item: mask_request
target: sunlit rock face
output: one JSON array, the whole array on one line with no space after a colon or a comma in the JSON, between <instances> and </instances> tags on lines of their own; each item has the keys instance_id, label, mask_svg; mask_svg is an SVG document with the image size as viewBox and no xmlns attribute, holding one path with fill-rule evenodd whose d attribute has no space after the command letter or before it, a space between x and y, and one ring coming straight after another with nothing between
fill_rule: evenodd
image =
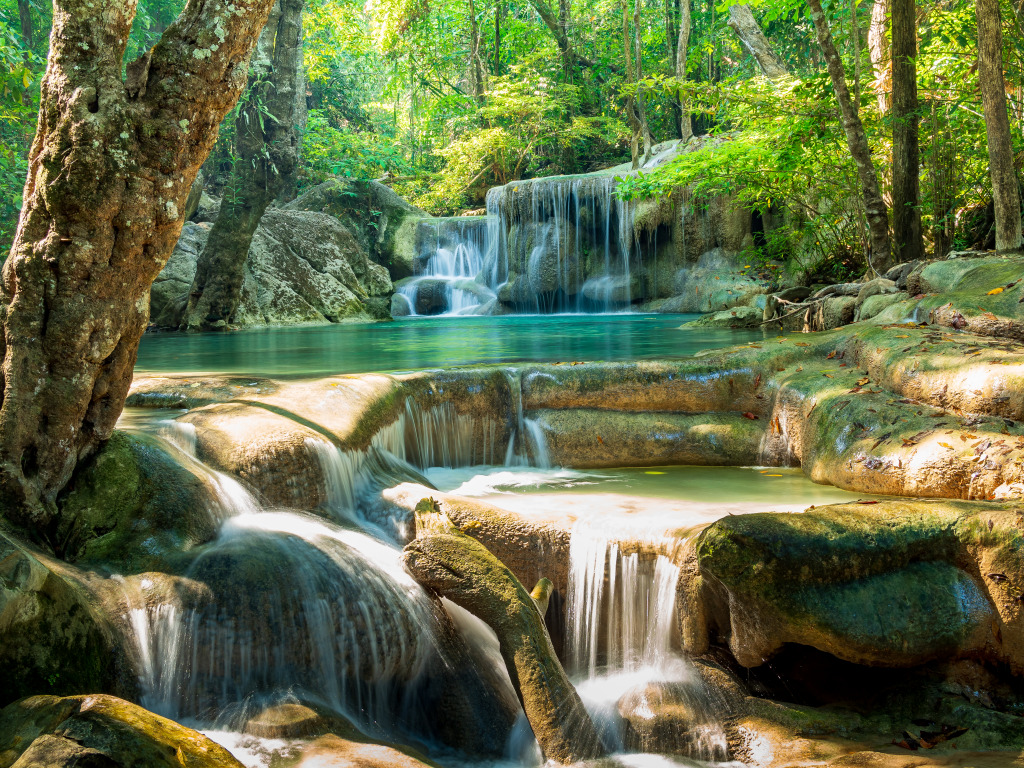
<instances>
[{"instance_id":1,"label":"sunlit rock face","mask_svg":"<svg viewBox=\"0 0 1024 768\"><path fill-rule=\"evenodd\" d=\"M386 269L370 260L365 249L337 219L327 214L307 211L270 210L263 216L254 236L245 268L241 300L232 322L239 326L321 324L352 318L367 319L378 310L373 302L375 296L381 306L391 291L391 282ZM205 245L209 230L206 224L186 224L181 237L169 261L155 281L151 291L151 320L158 326L176 328L180 323L200 254Z\"/></svg>"}]
</instances>

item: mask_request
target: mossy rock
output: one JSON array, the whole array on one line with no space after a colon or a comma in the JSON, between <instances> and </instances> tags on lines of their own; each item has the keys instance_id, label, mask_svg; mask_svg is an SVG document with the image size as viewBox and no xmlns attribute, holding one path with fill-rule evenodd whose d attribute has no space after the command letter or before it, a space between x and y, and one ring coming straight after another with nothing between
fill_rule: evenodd
<instances>
[{"instance_id":1,"label":"mossy rock","mask_svg":"<svg viewBox=\"0 0 1024 768\"><path fill-rule=\"evenodd\" d=\"M216 503L204 478L188 469L158 441L146 436L115 430L110 440L81 469L60 501L61 521L56 540L61 542L61 555L68 561L107 566L119 571L166 570L167 562L195 546L214 539L217 529Z\"/></svg>"},{"instance_id":2,"label":"mossy rock","mask_svg":"<svg viewBox=\"0 0 1024 768\"><path fill-rule=\"evenodd\" d=\"M0 531L0 686L0 706L21 696L42 691L63 694L91 691L122 691L132 687L134 681L129 671L119 668L124 657L117 652L117 634L86 586L86 574Z\"/></svg>"},{"instance_id":3,"label":"mossy rock","mask_svg":"<svg viewBox=\"0 0 1024 768\"><path fill-rule=\"evenodd\" d=\"M61 698L54 696L33 696L7 706L0 714L0 768L74 768L241 768L241 764L225 749L202 734L121 699L105 695L85 695Z\"/></svg>"},{"instance_id":4,"label":"mossy rock","mask_svg":"<svg viewBox=\"0 0 1024 768\"><path fill-rule=\"evenodd\" d=\"M787 643L806 644L850 662L889 667L909 667L935 660L980 656L1024 672L1024 621L1018 608L1024 577L1024 538L1017 526L1018 511L1012 506L962 502L893 501L820 507L798 515L758 514L723 518L703 531L694 549L702 580L698 590L703 604L695 607L694 616L711 616L728 637L733 655L744 665L757 667Z\"/></svg>"}]
</instances>

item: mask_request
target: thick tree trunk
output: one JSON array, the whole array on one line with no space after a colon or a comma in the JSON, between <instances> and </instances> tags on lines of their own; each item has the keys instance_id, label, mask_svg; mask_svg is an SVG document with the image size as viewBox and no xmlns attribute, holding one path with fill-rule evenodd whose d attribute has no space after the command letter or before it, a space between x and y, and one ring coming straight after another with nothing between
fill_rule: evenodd
<instances>
[{"instance_id":1,"label":"thick tree trunk","mask_svg":"<svg viewBox=\"0 0 1024 768\"><path fill-rule=\"evenodd\" d=\"M841 111L843 125L850 151L857 168L864 200L872 250L870 266L877 272L884 272L892 265L886 205L881 195L877 175L863 126L853 104L846 82L843 66L821 7L820 0L808 0L820 48L824 56Z\"/></svg>"},{"instance_id":2,"label":"thick tree trunk","mask_svg":"<svg viewBox=\"0 0 1024 768\"><path fill-rule=\"evenodd\" d=\"M134 1L55 0L49 63L42 84L37 132L30 153L23 208L11 254L4 265L0 301L3 396L0 412L0 502L7 520L30 528L38 541L47 542L56 522L57 498L79 463L111 435L130 385L138 344L148 321L148 290L179 238L186 199L198 171L216 139L218 127L243 90L248 57L274 0L191 0L150 53L129 65L127 79L122 81L122 61L135 10Z\"/></svg>"},{"instance_id":3,"label":"thick tree trunk","mask_svg":"<svg viewBox=\"0 0 1024 768\"><path fill-rule=\"evenodd\" d=\"M983 100L996 227L996 250L1001 252L1019 249L1022 241L1020 197L1016 172L1013 163L1013 156L1003 74L1002 39L999 0L976 0L979 44L979 81Z\"/></svg>"},{"instance_id":4,"label":"thick tree trunk","mask_svg":"<svg viewBox=\"0 0 1024 768\"><path fill-rule=\"evenodd\" d=\"M628 95L626 101L625 107L627 123L631 131L631 138L630 143L632 168L636 169L640 166L639 143L642 127L637 109L637 102L636 95ZM622 11L622 28L624 61L626 78L626 83L632 85L635 81L635 72L632 61L632 51L633 43L630 31L630 18L628 2L623 0Z\"/></svg>"},{"instance_id":5,"label":"thick tree trunk","mask_svg":"<svg viewBox=\"0 0 1024 768\"><path fill-rule=\"evenodd\" d=\"M932 187L932 203L933 219L932 236L934 249L933 258L944 259L952 247L955 231L955 218L953 214L955 203L955 175L954 164L956 160L955 148L945 120L940 123L936 100L931 100L931 129L930 172Z\"/></svg>"},{"instance_id":6,"label":"thick tree trunk","mask_svg":"<svg viewBox=\"0 0 1024 768\"><path fill-rule=\"evenodd\" d=\"M738 37L746 50L755 60L762 73L770 80L774 80L787 76L788 71L784 64L774 52L754 17L750 7L745 4L737 3L728 7L730 16L728 24Z\"/></svg>"},{"instance_id":7,"label":"thick tree trunk","mask_svg":"<svg viewBox=\"0 0 1024 768\"><path fill-rule=\"evenodd\" d=\"M917 260L922 257L923 247L919 201L919 122L915 59L917 54L916 0L891 0L893 97L892 104L893 130L893 239L896 252L894 261L901 262Z\"/></svg>"},{"instance_id":8,"label":"thick tree trunk","mask_svg":"<svg viewBox=\"0 0 1024 768\"><path fill-rule=\"evenodd\" d=\"M298 161L298 138L295 128L295 86L301 58L300 35L303 0L279 0L260 38L249 77L249 91L236 119L236 162L218 213L198 262L182 324L187 330L221 330L227 328L239 304L246 262L252 238L267 207L278 197L290 172Z\"/></svg>"},{"instance_id":9,"label":"thick tree trunk","mask_svg":"<svg viewBox=\"0 0 1024 768\"><path fill-rule=\"evenodd\" d=\"M874 73L874 85L879 111L884 115L889 109L889 98L892 88L892 65L889 45L886 34L890 0L875 0L872 9L872 13L868 36L869 53Z\"/></svg>"},{"instance_id":10,"label":"thick tree trunk","mask_svg":"<svg viewBox=\"0 0 1024 768\"><path fill-rule=\"evenodd\" d=\"M31 9L28 0L18 0L18 5L20 28L21 35L23 43L27 49L31 49L34 44L33 28L31 14Z\"/></svg>"},{"instance_id":11,"label":"thick tree trunk","mask_svg":"<svg viewBox=\"0 0 1024 768\"><path fill-rule=\"evenodd\" d=\"M686 70L689 40L692 23L690 4L690 0L680 0L679 30L675 53L675 73L678 80L685 82L687 74ZM680 134L683 144L693 136L691 115L688 105L688 100L685 95L680 94Z\"/></svg>"}]
</instances>

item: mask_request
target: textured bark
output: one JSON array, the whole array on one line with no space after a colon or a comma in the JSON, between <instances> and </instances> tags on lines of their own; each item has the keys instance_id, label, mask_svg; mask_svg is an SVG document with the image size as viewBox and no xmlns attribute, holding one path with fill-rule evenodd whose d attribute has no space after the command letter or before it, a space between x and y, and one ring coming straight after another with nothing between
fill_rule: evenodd
<instances>
[{"instance_id":1,"label":"textured bark","mask_svg":"<svg viewBox=\"0 0 1024 768\"><path fill-rule=\"evenodd\" d=\"M871 21L868 34L868 41L869 53L875 78L873 88L876 94L879 111L884 115L889 109L889 98L892 88L891 78L892 74L890 49L886 34L890 0L875 0L872 9Z\"/></svg>"},{"instance_id":2,"label":"textured bark","mask_svg":"<svg viewBox=\"0 0 1024 768\"><path fill-rule=\"evenodd\" d=\"M301 19L303 0L279 0L260 37L249 78L249 91L236 119L236 162L215 222L199 259L182 326L190 330L218 330L227 328L239 304L246 262L253 235L266 209L280 194L289 175L298 162L298 136L295 130L295 86L301 62Z\"/></svg>"},{"instance_id":3,"label":"textured bark","mask_svg":"<svg viewBox=\"0 0 1024 768\"><path fill-rule=\"evenodd\" d=\"M497 76L501 75L501 45L502 41L501 26L501 21L504 10L504 4L501 0L497 0L495 5L494 26L494 44L493 73Z\"/></svg>"},{"instance_id":4,"label":"textured bark","mask_svg":"<svg viewBox=\"0 0 1024 768\"><path fill-rule=\"evenodd\" d=\"M692 24L690 0L680 0L679 29L675 52L675 75L681 82L685 82L687 73L686 71L689 40ZM685 96L680 95L680 111L681 115L680 126L681 140L685 143L693 136L692 121L688 106L688 101Z\"/></svg>"},{"instance_id":5,"label":"textured bark","mask_svg":"<svg viewBox=\"0 0 1024 768\"><path fill-rule=\"evenodd\" d=\"M984 109L996 228L996 250L1001 252L1020 248L1022 242L1020 199L1017 176L1013 163L1013 155L1003 73L1001 21L998 0L976 0L979 44L979 79Z\"/></svg>"},{"instance_id":6,"label":"textured bark","mask_svg":"<svg viewBox=\"0 0 1024 768\"><path fill-rule=\"evenodd\" d=\"M933 218L932 237L934 249L933 258L944 259L952 247L955 233L955 178L956 146L949 132L948 124L940 118L934 98L931 102L931 144L929 168L932 187L931 193Z\"/></svg>"},{"instance_id":7,"label":"textured bark","mask_svg":"<svg viewBox=\"0 0 1024 768\"><path fill-rule=\"evenodd\" d=\"M637 101L635 93L626 97L625 109L627 123L631 132L630 147L632 168L637 169L640 163L639 152L639 143L642 127L637 109ZM632 58L633 41L630 32L630 18L628 1L623 0L622 11L622 25L623 47L626 83L631 84L636 81Z\"/></svg>"},{"instance_id":8,"label":"textured bark","mask_svg":"<svg viewBox=\"0 0 1024 768\"><path fill-rule=\"evenodd\" d=\"M603 749L595 727L557 657L537 604L511 571L479 542L455 528L445 515L434 513L436 502L425 498L416 507L417 538L406 546L403 555L404 566L421 585L471 612L487 624L497 635L501 654L534 734L545 758L566 765L603 756ZM550 585L538 584L538 600L542 602Z\"/></svg>"},{"instance_id":9,"label":"textured bark","mask_svg":"<svg viewBox=\"0 0 1024 768\"><path fill-rule=\"evenodd\" d=\"M881 194L876 171L871 156L871 152L863 126L851 99L842 64L821 7L820 0L807 0L809 5L819 44L827 65L833 87L841 110L843 127L851 154L856 165L861 186L870 236L871 256L870 264L876 272L884 272L892 265L887 208Z\"/></svg>"},{"instance_id":10,"label":"textured bark","mask_svg":"<svg viewBox=\"0 0 1024 768\"><path fill-rule=\"evenodd\" d=\"M922 259L923 247L919 201L919 124L915 58L917 54L916 0L891 0L892 48L893 185L892 199L893 207L893 241L895 248L895 261L904 262Z\"/></svg>"},{"instance_id":11,"label":"textured bark","mask_svg":"<svg viewBox=\"0 0 1024 768\"><path fill-rule=\"evenodd\" d=\"M734 4L729 7L730 18L728 24L738 37L746 50L755 60L762 73L770 80L774 80L787 76L788 71L784 64L774 52L754 17L750 7L745 4Z\"/></svg>"},{"instance_id":12,"label":"textured bark","mask_svg":"<svg viewBox=\"0 0 1024 768\"><path fill-rule=\"evenodd\" d=\"M122 61L135 9L133 1L55 0L50 55L42 86L37 132L30 153L23 208L11 253L3 268L0 310L4 331L0 352L3 359L0 416L0 496L7 519L31 529L37 540L47 542L56 516L58 495L79 463L109 437L125 401L140 338L148 322L148 288L167 260L181 231L183 207L197 173L216 139L219 124L244 88L247 59L274 0L191 0L150 53L129 65L127 78L122 80Z\"/></svg>"}]
</instances>

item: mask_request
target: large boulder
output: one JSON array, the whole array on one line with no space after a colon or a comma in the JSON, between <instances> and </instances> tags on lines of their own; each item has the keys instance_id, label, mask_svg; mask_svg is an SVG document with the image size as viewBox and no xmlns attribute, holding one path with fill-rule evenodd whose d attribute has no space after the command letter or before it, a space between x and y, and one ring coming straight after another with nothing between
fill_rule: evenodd
<instances>
[{"instance_id":1,"label":"large boulder","mask_svg":"<svg viewBox=\"0 0 1024 768\"><path fill-rule=\"evenodd\" d=\"M1014 506L958 502L892 502L822 506L799 515L759 514L723 518L702 532L691 553L698 575L687 587L683 613L685 645L695 653L705 652L712 637L726 637L734 657L748 668L764 664L788 643L811 646L846 661L876 666L911 667L938 659L982 658L1005 665L1017 673L1024 671L1024 618L1019 607L1024 576L1024 539L1019 528L1019 513Z\"/></svg>"},{"instance_id":2,"label":"large boulder","mask_svg":"<svg viewBox=\"0 0 1024 768\"><path fill-rule=\"evenodd\" d=\"M331 179L305 191L300 197L284 206L286 210L319 212L332 215L351 233L374 262L387 268L393 281L412 275L417 254L417 230L419 222L428 217L426 213L408 203L388 187L376 181Z\"/></svg>"},{"instance_id":3,"label":"large boulder","mask_svg":"<svg viewBox=\"0 0 1024 768\"><path fill-rule=\"evenodd\" d=\"M0 768L168 768L243 768L241 764L224 748L198 732L155 714L127 701L106 695L84 695L61 698L54 696L34 696L9 705L0 714Z\"/></svg>"},{"instance_id":4,"label":"large boulder","mask_svg":"<svg viewBox=\"0 0 1024 768\"><path fill-rule=\"evenodd\" d=\"M391 282L386 270L369 259L366 251L348 229L332 216L311 212L274 209L265 214L253 238L245 268L241 300L235 316L235 324L245 326L336 322L349 317L368 318L367 301L391 293ZM180 324L200 254L210 232L205 224L186 224L175 250L151 289L151 321L158 326L176 328Z\"/></svg>"}]
</instances>

